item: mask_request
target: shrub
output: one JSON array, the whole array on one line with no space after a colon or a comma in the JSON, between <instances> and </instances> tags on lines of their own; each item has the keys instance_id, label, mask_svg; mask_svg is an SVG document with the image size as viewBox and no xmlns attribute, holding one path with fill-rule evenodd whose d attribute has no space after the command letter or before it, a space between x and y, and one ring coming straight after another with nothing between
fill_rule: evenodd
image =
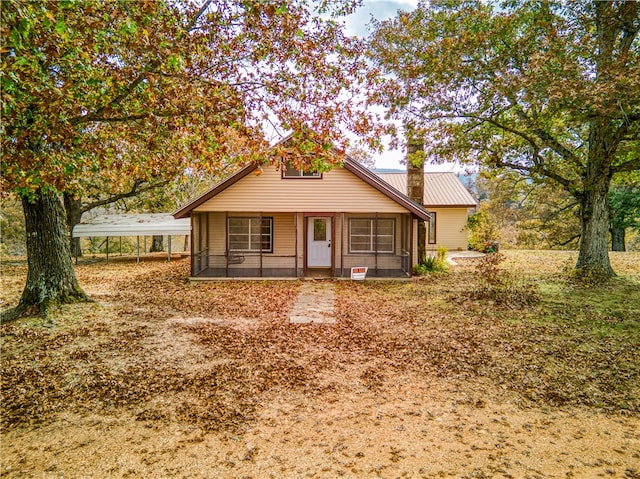
<instances>
[{"instance_id":1,"label":"shrub","mask_svg":"<svg viewBox=\"0 0 640 479\"><path fill-rule=\"evenodd\" d=\"M448 271L448 265L446 260L447 250L444 246L440 246L437 250L435 255L427 256L424 262L414 266L414 274L420 276L429 272L434 273L443 273Z\"/></svg>"},{"instance_id":2,"label":"shrub","mask_svg":"<svg viewBox=\"0 0 640 479\"><path fill-rule=\"evenodd\" d=\"M469 231L469 246L474 250L484 252L497 252L497 248L499 236L499 230L496 224L483 204L479 210L468 217L467 224Z\"/></svg>"},{"instance_id":3,"label":"shrub","mask_svg":"<svg viewBox=\"0 0 640 479\"><path fill-rule=\"evenodd\" d=\"M496 303L511 307L516 307L535 304L539 301L539 293L536 285L527 281L522 275L514 272L501 269L499 264L504 261L505 256L499 253L493 253L485 256L478 262L475 273L476 279L476 283L469 293L472 299L481 299L494 301Z\"/></svg>"}]
</instances>

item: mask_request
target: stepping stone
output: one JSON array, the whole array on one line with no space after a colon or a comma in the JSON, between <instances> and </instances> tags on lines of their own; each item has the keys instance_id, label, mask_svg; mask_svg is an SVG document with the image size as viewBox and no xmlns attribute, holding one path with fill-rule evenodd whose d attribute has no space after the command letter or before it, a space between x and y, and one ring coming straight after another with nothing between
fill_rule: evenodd
<instances>
[{"instance_id":1,"label":"stepping stone","mask_svg":"<svg viewBox=\"0 0 640 479\"><path fill-rule=\"evenodd\" d=\"M298 296L290 314L290 323L302 324L307 323L324 323L331 324L335 323L334 309L335 295L335 288L334 283L324 282L322 283L303 283L299 291Z\"/></svg>"}]
</instances>

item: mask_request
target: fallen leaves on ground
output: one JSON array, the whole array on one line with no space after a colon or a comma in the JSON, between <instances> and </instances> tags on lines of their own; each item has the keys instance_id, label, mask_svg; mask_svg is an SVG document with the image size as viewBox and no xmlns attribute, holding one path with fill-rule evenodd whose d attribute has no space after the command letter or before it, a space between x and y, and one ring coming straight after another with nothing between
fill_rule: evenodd
<instances>
[{"instance_id":1,"label":"fallen leaves on ground","mask_svg":"<svg viewBox=\"0 0 640 479\"><path fill-rule=\"evenodd\" d=\"M586 308L568 311L552 303L517 312L488 303L474 302L459 306L448 299L463 290L473 270L471 263L446 276L410 282L361 283L337 282L336 325L294 325L287 321L300 284L296 282L240 282L194 283L187 281L188 261L170 262L91 264L77 267L80 281L99 303L61 307L56 329L45 329L32 320L3 326L2 420L5 427L49 420L60 412L128 409L141 420L178 420L210 430L239 431L255 420L261 403L285 390L315 397L326 392L380 389L388 381L407 373L421 378L440 377L466 388L470 402L481 404L488 384L517 395L522 405L579 405L638 413L640 388L638 335L597 334L593 329L593 312ZM627 323L638 320L612 310L610 316ZM15 266L3 274L20 276L25 270Z\"/></svg>"}]
</instances>

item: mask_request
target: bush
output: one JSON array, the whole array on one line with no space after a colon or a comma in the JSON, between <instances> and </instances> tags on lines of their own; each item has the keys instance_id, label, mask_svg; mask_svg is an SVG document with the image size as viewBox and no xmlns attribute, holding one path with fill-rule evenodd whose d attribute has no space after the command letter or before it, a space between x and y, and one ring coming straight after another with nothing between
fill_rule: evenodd
<instances>
[{"instance_id":1,"label":"bush","mask_svg":"<svg viewBox=\"0 0 640 479\"><path fill-rule=\"evenodd\" d=\"M491 217L485 206L483 204L479 210L468 217L467 223L467 227L469 231L469 245L471 249L482 252L497 252L498 248L499 231L495 222Z\"/></svg>"},{"instance_id":2,"label":"bush","mask_svg":"<svg viewBox=\"0 0 640 479\"><path fill-rule=\"evenodd\" d=\"M439 272L442 273L447 272L448 266L446 259L447 249L442 246L437 249L436 255L427 256L424 262L414 266L414 274L420 276L429 273Z\"/></svg>"},{"instance_id":3,"label":"bush","mask_svg":"<svg viewBox=\"0 0 640 479\"><path fill-rule=\"evenodd\" d=\"M476 279L476 283L469 294L472 299L481 299L494 301L496 303L511 307L516 307L536 304L539 300L539 293L536 285L527 281L523 276L512 271L503 270L498 266L504 261L505 256L499 253L492 253L485 256L478 262L475 273Z\"/></svg>"}]
</instances>

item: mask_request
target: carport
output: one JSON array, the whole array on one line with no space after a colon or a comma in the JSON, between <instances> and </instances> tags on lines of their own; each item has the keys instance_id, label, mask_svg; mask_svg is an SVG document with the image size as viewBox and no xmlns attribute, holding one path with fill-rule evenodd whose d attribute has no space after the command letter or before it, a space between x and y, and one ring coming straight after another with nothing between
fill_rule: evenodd
<instances>
[{"instance_id":1,"label":"carport","mask_svg":"<svg viewBox=\"0 0 640 479\"><path fill-rule=\"evenodd\" d=\"M136 257L138 263L140 259L140 237L153 236L168 236L168 247L167 260L171 260L171 235L182 236L190 235L191 229L189 218L181 219L175 219L170 213L158 213L156 214L118 214L97 216L89 218L74 226L72 234L73 238L90 237L106 237L107 249L107 262L109 257L109 238L116 237L137 237L137 250Z\"/></svg>"}]
</instances>

